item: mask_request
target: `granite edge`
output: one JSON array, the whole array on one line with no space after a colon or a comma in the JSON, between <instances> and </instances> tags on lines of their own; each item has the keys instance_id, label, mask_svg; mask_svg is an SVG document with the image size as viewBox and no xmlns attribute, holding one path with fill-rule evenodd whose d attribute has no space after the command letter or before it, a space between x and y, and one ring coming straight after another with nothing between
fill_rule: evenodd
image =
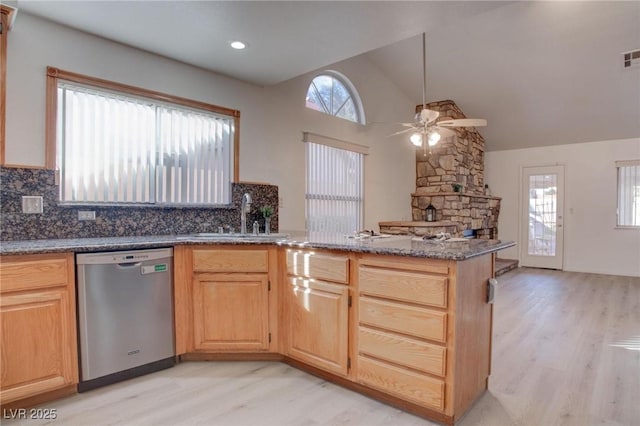
<instances>
[{"instance_id":1,"label":"granite edge","mask_svg":"<svg viewBox=\"0 0 640 426\"><path fill-rule=\"evenodd\" d=\"M62 239L7 241L0 242L0 255L15 255L72 252L77 253L122 250L146 249L184 245L270 245L283 247L337 250L351 252L385 255L393 255L418 258L429 258L447 260L462 260L481 255L498 251L515 245L515 242L503 242L498 240L490 246L483 246L458 252L448 251L440 245L431 249L427 246L418 248L391 247L382 245L366 244L344 244L295 240L297 239L265 240L264 237L260 238L241 237L243 238L206 239L195 237L170 235L164 236L131 237Z\"/></svg>"}]
</instances>

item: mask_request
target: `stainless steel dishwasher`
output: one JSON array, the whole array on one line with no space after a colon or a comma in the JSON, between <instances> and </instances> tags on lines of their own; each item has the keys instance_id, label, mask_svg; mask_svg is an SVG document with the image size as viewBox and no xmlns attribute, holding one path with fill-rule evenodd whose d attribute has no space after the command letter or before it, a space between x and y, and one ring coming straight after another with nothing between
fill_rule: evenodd
<instances>
[{"instance_id":1,"label":"stainless steel dishwasher","mask_svg":"<svg viewBox=\"0 0 640 426\"><path fill-rule=\"evenodd\" d=\"M76 255L78 294L78 320L81 364L79 392L173 366L175 362L172 291L172 274L173 248L82 254Z\"/></svg>"}]
</instances>

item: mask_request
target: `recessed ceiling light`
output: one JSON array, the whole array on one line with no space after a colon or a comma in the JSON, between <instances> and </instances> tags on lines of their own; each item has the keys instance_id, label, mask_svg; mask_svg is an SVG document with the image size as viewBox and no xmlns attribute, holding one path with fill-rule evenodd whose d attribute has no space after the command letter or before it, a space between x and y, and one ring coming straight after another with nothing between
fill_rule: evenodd
<instances>
[{"instance_id":1,"label":"recessed ceiling light","mask_svg":"<svg viewBox=\"0 0 640 426\"><path fill-rule=\"evenodd\" d=\"M233 49L240 50L245 49L247 46L244 42L240 41L232 41L231 43L230 41L230 45Z\"/></svg>"}]
</instances>

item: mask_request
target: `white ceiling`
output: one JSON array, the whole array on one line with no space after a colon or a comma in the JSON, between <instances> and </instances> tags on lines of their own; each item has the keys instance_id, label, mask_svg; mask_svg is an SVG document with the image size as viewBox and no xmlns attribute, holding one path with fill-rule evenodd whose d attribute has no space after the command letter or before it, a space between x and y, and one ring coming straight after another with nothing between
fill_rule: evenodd
<instances>
[{"instance_id":1,"label":"white ceiling","mask_svg":"<svg viewBox=\"0 0 640 426\"><path fill-rule=\"evenodd\" d=\"M363 53L418 105L422 100L420 33L427 31L427 101L453 99L469 117L488 118L489 126L481 131L487 141L487 150L493 150L636 137L640 137L640 69L622 70L621 52L640 48L640 2L598 2L368 1L349 2L331 1L41 1L19 0L19 11L34 14L103 37L259 85L272 85ZM238 38L250 44L246 51L232 51L227 42Z\"/></svg>"}]
</instances>

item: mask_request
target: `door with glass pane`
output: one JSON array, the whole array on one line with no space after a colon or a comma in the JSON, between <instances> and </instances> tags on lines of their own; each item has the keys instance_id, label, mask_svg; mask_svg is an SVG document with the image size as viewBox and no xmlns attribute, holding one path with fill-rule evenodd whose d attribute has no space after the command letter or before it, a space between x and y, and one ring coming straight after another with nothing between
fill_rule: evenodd
<instances>
[{"instance_id":1,"label":"door with glass pane","mask_svg":"<svg viewBox=\"0 0 640 426\"><path fill-rule=\"evenodd\" d=\"M563 269L563 232L564 166L549 166L547 167L523 167L521 197L523 203L522 207L521 234L521 257L520 262L522 266L558 269Z\"/></svg>"}]
</instances>

